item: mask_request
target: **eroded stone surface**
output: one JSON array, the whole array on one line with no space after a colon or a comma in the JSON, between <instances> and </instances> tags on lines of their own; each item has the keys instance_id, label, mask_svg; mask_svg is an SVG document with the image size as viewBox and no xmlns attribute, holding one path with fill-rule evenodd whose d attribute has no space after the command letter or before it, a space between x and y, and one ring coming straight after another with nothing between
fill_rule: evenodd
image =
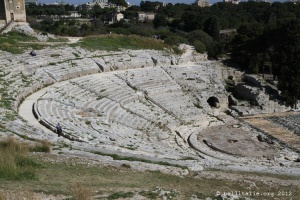
<instances>
[{"instance_id":1,"label":"eroded stone surface","mask_svg":"<svg viewBox=\"0 0 300 200\"><path fill-rule=\"evenodd\" d=\"M142 170L150 167L139 164L138 160L144 159L152 163L153 170L160 170L169 173L175 172L183 176L186 172L177 166L184 166L193 171L200 171L206 167L226 168L242 170L252 170L272 172L276 171L284 173L288 171L298 174L297 163L284 159L291 151L285 148L279 151L280 147L273 147L281 155L275 155L271 158L253 159L246 154L242 157L215 150L196 137L208 128L228 124L235 124L235 119L225 113L230 113L228 109L228 94L225 89L223 80L230 76L239 78L242 74L235 70L221 67L219 63L205 60L206 57L195 53L190 46L181 46L186 49L183 56L173 55L168 52L163 52L148 50L109 52L98 51L92 52L79 48L63 47L49 49L36 50L37 56L32 57L27 53L16 55L1 51L0 58L2 88L4 92L1 97L6 106L0 116L3 123L1 127L1 135L6 136L12 131L18 134L37 139L46 139L58 145L63 142L77 150L64 149L64 153L77 156L90 158L116 166L128 158L135 158L137 162L130 162L133 168ZM252 129L242 124L241 128L244 139L253 138ZM53 131L54 127L58 122L62 123L65 137L58 137ZM208 98L217 98L218 107L214 108L209 105ZM20 108L20 118L15 114L21 101L33 92L24 102ZM124 160L120 161L113 160L110 156L115 154L122 156ZM31 114L33 108L37 113L37 121ZM167 163L169 167L155 163ZM279 162L290 168L279 166ZM37 122L43 122L43 126Z\"/></svg>"}]
</instances>

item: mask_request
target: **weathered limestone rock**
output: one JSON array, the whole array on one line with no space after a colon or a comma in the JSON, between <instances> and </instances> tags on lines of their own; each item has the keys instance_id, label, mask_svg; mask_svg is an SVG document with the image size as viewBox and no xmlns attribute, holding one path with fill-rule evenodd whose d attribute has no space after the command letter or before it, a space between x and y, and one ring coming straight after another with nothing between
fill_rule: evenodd
<instances>
[{"instance_id":1,"label":"weathered limestone rock","mask_svg":"<svg viewBox=\"0 0 300 200\"><path fill-rule=\"evenodd\" d=\"M251 74L245 74L243 78L243 79L245 82L250 84L256 87L262 87L262 83L261 83L263 80L263 78L259 76Z\"/></svg>"},{"instance_id":2,"label":"weathered limestone rock","mask_svg":"<svg viewBox=\"0 0 300 200\"><path fill-rule=\"evenodd\" d=\"M34 30L26 23L25 24L17 25L13 27L13 30L20 33L28 36L32 36L36 34Z\"/></svg>"},{"instance_id":3,"label":"weathered limestone rock","mask_svg":"<svg viewBox=\"0 0 300 200\"><path fill-rule=\"evenodd\" d=\"M246 106L231 106L231 109L238 113L239 116L250 115L259 114L257 113L262 113L262 110L257 106L250 106L252 107Z\"/></svg>"},{"instance_id":4,"label":"weathered limestone rock","mask_svg":"<svg viewBox=\"0 0 300 200\"><path fill-rule=\"evenodd\" d=\"M230 95L229 94L228 99L229 106L237 106L238 104L238 100L237 99L232 96L234 95Z\"/></svg>"},{"instance_id":5,"label":"weathered limestone rock","mask_svg":"<svg viewBox=\"0 0 300 200\"><path fill-rule=\"evenodd\" d=\"M244 75L243 79L246 83L239 83L235 86L234 93L233 93L235 97L248 101L253 106L251 107L245 107L241 107L241 104L234 105L234 109L239 113L243 113L254 114L263 113L282 112L290 109L284 105L279 98L280 98L280 92L273 86L269 84L264 80L260 77L256 75ZM229 101L235 103L231 97L229 97Z\"/></svg>"},{"instance_id":6,"label":"weathered limestone rock","mask_svg":"<svg viewBox=\"0 0 300 200\"><path fill-rule=\"evenodd\" d=\"M56 37L54 35L50 34L44 35L36 33L28 24L29 23L21 23L17 24L11 29L22 34L29 36L35 37L40 41L47 41L49 37L50 38L55 39Z\"/></svg>"},{"instance_id":7,"label":"weathered limestone rock","mask_svg":"<svg viewBox=\"0 0 300 200\"><path fill-rule=\"evenodd\" d=\"M37 50L37 56L33 58L26 53L18 55L12 55L6 52L0 55L0 63L3 68L3 79L11 82L7 93L14 105L14 112L18 109L19 103L29 94L39 90L38 96L33 107L28 106L30 114L35 109L41 114L37 118L49 124L63 123L65 133L75 140L71 141L64 138L59 140L65 140L87 155L87 151L101 151L111 154L118 154L128 157L141 157L153 162L166 162L170 164L179 164L195 171L201 171L205 167L214 166L215 163L230 162L229 158L239 163L238 159L213 150L205 144L199 143L197 152L188 145L196 138L190 136L209 126L214 126L227 123L226 115L222 116L222 109L227 108L228 95L220 78L227 78L231 75L234 80L236 71L222 70L218 63L209 61L194 64L205 57L195 53L191 47L183 56L171 55L166 51L142 50L136 51L128 50L107 53L98 51L92 52L79 48L64 47L51 49ZM21 120L16 120L10 125L5 126L19 135L25 134L30 137L40 139L49 139L58 142L53 132L45 133L37 120L35 125L40 130L35 130ZM246 114L258 112L268 108L273 109L270 103L264 101L265 96L259 97L261 91L250 87L249 91L259 91L253 94L255 101L262 104L250 108L232 98L236 103L235 109ZM152 169L180 175L184 175L189 172L178 167L154 166ZM211 108L207 102L210 97L218 98L214 105L220 105L220 108ZM136 168L150 169L136 162ZM38 89L56 83L42 91ZM102 73L118 69L124 69L116 72ZM9 113L5 109L2 113ZM4 114L0 114L3 120ZM174 65L180 63L184 65ZM278 106L274 102L274 107ZM2 98L6 98L3 94Z\"/></svg>"}]
</instances>

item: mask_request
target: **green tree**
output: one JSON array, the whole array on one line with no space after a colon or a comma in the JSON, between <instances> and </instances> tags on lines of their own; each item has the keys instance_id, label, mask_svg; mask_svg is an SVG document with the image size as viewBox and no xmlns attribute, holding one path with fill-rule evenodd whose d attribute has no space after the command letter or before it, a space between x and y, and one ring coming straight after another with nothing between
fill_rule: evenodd
<instances>
[{"instance_id":1,"label":"green tree","mask_svg":"<svg viewBox=\"0 0 300 200\"><path fill-rule=\"evenodd\" d=\"M127 7L128 5L126 1L124 0L109 0L109 2L117 5Z\"/></svg>"},{"instance_id":2,"label":"green tree","mask_svg":"<svg viewBox=\"0 0 300 200\"><path fill-rule=\"evenodd\" d=\"M243 69L251 73L258 73L263 66L263 61L264 53L266 48L265 44L266 42L262 37L264 30L263 26L257 23L250 24L248 23L243 25L237 30L237 34L234 38L231 43L232 47L232 57L236 63L238 63L241 67Z\"/></svg>"},{"instance_id":3,"label":"green tree","mask_svg":"<svg viewBox=\"0 0 300 200\"><path fill-rule=\"evenodd\" d=\"M279 71L278 76L279 81L278 86L286 100L293 106L295 106L297 99L300 99L300 20L292 20L287 23L282 25L278 30L278 35L280 33L281 39L275 47L276 56L274 54L272 60L278 71Z\"/></svg>"},{"instance_id":4,"label":"green tree","mask_svg":"<svg viewBox=\"0 0 300 200\"><path fill-rule=\"evenodd\" d=\"M146 1L141 1L140 6L142 11L149 12L154 12L160 7L162 7L162 2L157 2L159 1L154 2Z\"/></svg>"},{"instance_id":5,"label":"green tree","mask_svg":"<svg viewBox=\"0 0 300 200\"><path fill-rule=\"evenodd\" d=\"M203 30L211 36L214 40L219 41L220 28L218 18L214 16L213 16L209 18L205 21L204 25L204 29Z\"/></svg>"},{"instance_id":6,"label":"green tree","mask_svg":"<svg viewBox=\"0 0 300 200\"><path fill-rule=\"evenodd\" d=\"M191 7L187 9L185 13L183 13L182 18L182 22L184 23L184 27L185 31L189 31L198 30L202 29L203 19L202 15L201 14L201 8L199 8Z\"/></svg>"},{"instance_id":7,"label":"green tree","mask_svg":"<svg viewBox=\"0 0 300 200\"><path fill-rule=\"evenodd\" d=\"M168 23L167 17L165 15L161 14L156 14L153 21L153 24L155 28L162 26L166 26Z\"/></svg>"},{"instance_id":8,"label":"green tree","mask_svg":"<svg viewBox=\"0 0 300 200\"><path fill-rule=\"evenodd\" d=\"M200 44L199 41L205 45L205 48L208 54L208 56L215 58L218 56L221 51L221 48L219 44L213 41L212 36L211 38L208 34L201 30L197 30L189 33L188 36L190 44L196 44L200 51L200 52L204 50L203 49Z\"/></svg>"},{"instance_id":9,"label":"green tree","mask_svg":"<svg viewBox=\"0 0 300 200\"><path fill-rule=\"evenodd\" d=\"M204 44L199 40L195 40L192 44L195 48L196 51L200 53L205 53L206 49Z\"/></svg>"}]
</instances>

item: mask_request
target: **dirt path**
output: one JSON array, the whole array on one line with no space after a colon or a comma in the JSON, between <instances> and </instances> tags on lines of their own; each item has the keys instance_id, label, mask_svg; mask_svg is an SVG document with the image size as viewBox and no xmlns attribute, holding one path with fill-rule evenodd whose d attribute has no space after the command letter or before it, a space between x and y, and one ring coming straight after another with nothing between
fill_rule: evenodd
<instances>
[{"instance_id":1,"label":"dirt path","mask_svg":"<svg viewBox=\"0 0 300 200\"><path fill-rule=\"evenodd\" d=\"M296 149L300 150L300 138L298 135L294 134L287 130L283 128L278 126L270 121L266 119L263 118L267 117L276 116L281 116L296 115L300 113L275 113L273 114L262 114L254 116L244 117L240 118L242 119L248 123L264 131L272 136L276 138L280 141Z\"/></svg>"}]
</instances>

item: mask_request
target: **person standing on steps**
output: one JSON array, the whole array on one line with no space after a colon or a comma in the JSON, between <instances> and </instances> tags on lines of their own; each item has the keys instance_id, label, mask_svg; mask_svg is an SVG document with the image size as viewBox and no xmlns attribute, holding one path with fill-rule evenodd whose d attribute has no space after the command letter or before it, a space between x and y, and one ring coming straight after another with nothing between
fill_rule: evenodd
<instances>
[{"instance_id":1,"label":"person standing on steps","mask_svg":"<svg viewBox=\"0 0 300 200\"><path fill-rule=\"evenodd\" d=\"M60 124L59 122L56 126L56 132L58 135L58 137L60 137L62 133L62 129Z\"/></svg>"}]
</instances>

